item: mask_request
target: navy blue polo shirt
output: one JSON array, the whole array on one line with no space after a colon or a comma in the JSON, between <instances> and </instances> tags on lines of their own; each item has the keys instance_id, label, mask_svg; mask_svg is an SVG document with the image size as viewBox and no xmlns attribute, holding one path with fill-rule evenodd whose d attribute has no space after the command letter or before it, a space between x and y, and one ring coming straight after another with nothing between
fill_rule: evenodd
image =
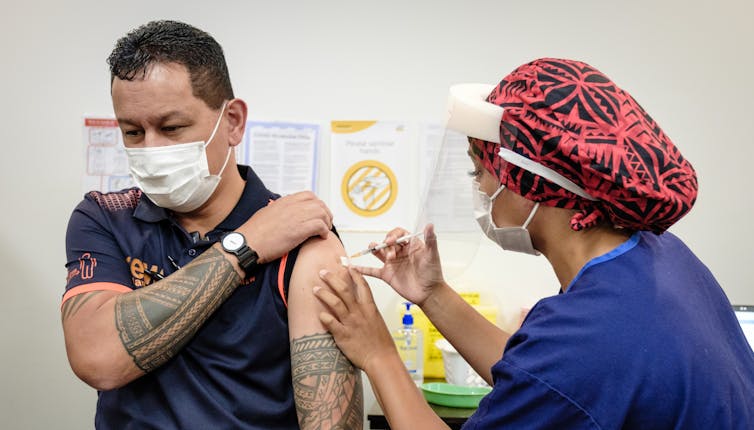
<instances>
[{"instance_id":1,"label":"navy blue polo shirt","mask_svg":"<svg viewBox=\"0 0 754 430\"><path fill-rule=\"evenodd\" d=\"M282 258L262 266L253 277L244 281L204 324L189 343L172 359L159 368L118 389L99 392L95 422L98 429L298 429L291 378L288 324L285 297L297 249ZM73 212L69 222L66 243L68 277L64 299L83 291L103 289L108 283L116 283L126 292L153 283L152 272L167 276L206 250L226 232L235 230L258 210L279 196L266 189L250 167L238 165L239 171L246 181L242 197L227 218L203 238L184 230L166 210L155 205L136 188L110 193L89 192Z\"/></svg>"},{"instance_id":2,"label":"navy blue polo shirt","mask_svg":"<svg viewBox=\"0 0 754 430\"><path fill-rule=\"evenodd\" d=\"M587 263L576 276L565 293L543 299L532 308L521 327L509 340L502 359L492 367L493 391L482 400L476 412L465 424L464 429L742 429L754 429L754 356L733 313L730 303L711 273L677 237L667 232L659 236L648 232L639 232L614 250Z\"/></svg>"}]
</instances>

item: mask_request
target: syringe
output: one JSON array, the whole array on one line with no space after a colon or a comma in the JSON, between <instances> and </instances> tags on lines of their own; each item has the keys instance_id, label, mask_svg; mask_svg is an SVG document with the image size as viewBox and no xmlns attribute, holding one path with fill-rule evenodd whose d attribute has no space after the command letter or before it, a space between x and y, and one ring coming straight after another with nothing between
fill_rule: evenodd
<instances>
[{"instance_id":1,"label":"syringe","mask_svg":"<svg viewBox=\"0 0 754 430\"><path fill-rule=\"evenodd\" d=\"M369 254L383 249L389 246L391 246L386 243L382 243L373 247L365 249L350 256L349 258L354 258ZM412 238L423 235L425 233L422 231L402 236L396 240L395 244L400 244L408 242Z\"/></svg>"}]
</instances>

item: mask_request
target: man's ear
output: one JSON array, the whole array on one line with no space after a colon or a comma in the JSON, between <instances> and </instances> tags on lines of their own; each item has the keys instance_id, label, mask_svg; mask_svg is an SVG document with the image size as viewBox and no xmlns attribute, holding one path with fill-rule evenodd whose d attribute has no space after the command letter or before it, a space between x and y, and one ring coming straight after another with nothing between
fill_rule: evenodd
<instances>
[{"instance_id":1,"label":"man's ear","mask_svg":"<svg viewBox=\"0 0 754 430\"><path fill-rule=\"evenodd\" d=\"M226 114L230 128L228 136L230 145L235 146L242 142L245 129L247 114L247 105L242 99L236 98L228 101L226 108Z\"/></svg>"}]
</instances>

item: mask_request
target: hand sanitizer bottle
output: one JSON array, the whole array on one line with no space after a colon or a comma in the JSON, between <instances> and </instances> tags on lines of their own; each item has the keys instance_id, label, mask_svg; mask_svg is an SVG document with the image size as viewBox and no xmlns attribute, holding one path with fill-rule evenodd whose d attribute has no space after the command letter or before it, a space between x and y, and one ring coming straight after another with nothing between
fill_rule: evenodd
<instances>
[{"instance_id":1,"label":"hand sanitizer bottle","mask_svg":"<svg viewBox=\"0 0 754 430\"><path fill-rule=\"evenodd\" d=\"M399 354L409 374L418 387L423 383L423 366L424 362L423 347L423 333L414 326L414 321L410 309L412 303L405 301L405 311L402 320L403 327L395 331L393 335Z\"/></svg>"}]
</instances>

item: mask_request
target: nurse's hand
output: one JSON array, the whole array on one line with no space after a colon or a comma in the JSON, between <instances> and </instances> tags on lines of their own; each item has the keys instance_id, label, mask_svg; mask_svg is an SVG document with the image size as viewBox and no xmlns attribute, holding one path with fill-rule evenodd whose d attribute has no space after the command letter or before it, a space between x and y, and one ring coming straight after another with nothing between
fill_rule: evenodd
<instances>
[{"instance_id":1,"label":"nurse's hand","mask_svg":"<svg viewBox=\"0 0 754 430\"><path fill-rule=\"evenodd\" d=\"M371 291L364 278L358 273L351 269L337 273L324 270L320 272L320 277L331 289L315 286L312 293L325 305L329 312L323 312L319 315L319 319L327 330L331 333L340 349L356 367L362 369L369 374L371 366L377 365L383 356L397 353L392 338L382 317L374 302Z\"/></svg>"},{"instance_id":2,"label":"nurse's hand","mask_svg":"<svg viewBox=\"0 0 754 430\"><path fill-rule=\"evenodd\" d=\"M414 237L406 244L396 244L397 239L411 233L404 229L397 228L389 232L384 242L393 244L373 254L385 264L379 268L356 266L352 267L358 272L365 275L378 278L390 285L396 292L406 299L421 307L437 286L444 284L439 254L437 246L437 238L432 224L428 224L424 231L424 241Z\"/></svg>"}]
</instances>

